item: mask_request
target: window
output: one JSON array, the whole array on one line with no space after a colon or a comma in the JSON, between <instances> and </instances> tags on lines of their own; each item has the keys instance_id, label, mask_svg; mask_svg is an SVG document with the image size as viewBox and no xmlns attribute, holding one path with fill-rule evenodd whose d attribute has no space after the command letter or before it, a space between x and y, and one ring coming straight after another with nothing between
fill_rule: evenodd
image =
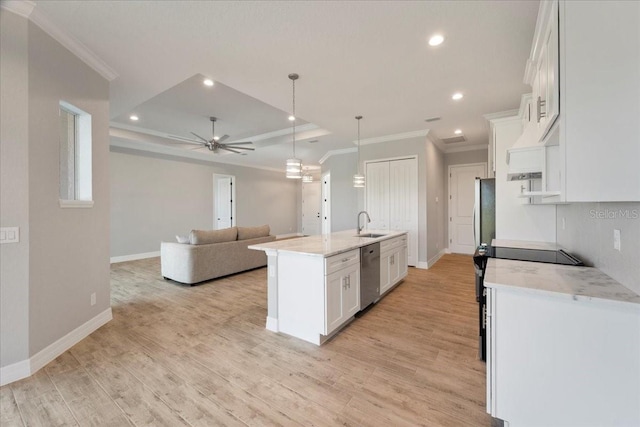
<instances>
[{"instance_id":1,"label":"window","mask_svg":"<svg viewBox=\"0 0 640 427\"><path fill-rule=\"evenodd\" d=\"M92 162L91 115L64 101L60 101L59 113L60 117L60 175L59 192L60 206L64 208L73 207L92 207Z\"/></svg>"}]
</instances>

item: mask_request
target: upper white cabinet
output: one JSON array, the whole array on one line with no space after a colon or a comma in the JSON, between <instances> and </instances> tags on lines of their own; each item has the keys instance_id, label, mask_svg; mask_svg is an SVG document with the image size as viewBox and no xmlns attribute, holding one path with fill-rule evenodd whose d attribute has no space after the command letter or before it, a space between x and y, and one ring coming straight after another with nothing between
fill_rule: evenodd
<instances>
[{"instance_id":1,"label":"upper white cabinet","mask_svg":"<svg viewBox=\"0 0 640 427\"><path fill-rule=\"evenodd\" d=\"M541 199L543 203L640 201L640 2L634 1L591 2L587 1L542 1L540 8L534 41L524 81L532 86L533 94L531 103L533 120L528 122L516 146L536 146L557 147L546 150L542 179L534 182L542 194L549 196Z\"/></svg>"}]
</instances>

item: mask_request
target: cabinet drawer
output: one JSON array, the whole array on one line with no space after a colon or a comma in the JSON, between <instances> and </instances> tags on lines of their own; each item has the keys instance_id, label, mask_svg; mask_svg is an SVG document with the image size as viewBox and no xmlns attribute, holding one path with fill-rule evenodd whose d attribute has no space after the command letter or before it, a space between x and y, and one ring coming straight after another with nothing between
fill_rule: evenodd
<instances>
[{"instance_id":1,"label":"cabinet drawer","mask_svg":"<svg viewBox=\"0 0 640 427\"><path fill-rule=\"evenodd\" d=\"M339 270L352 265L359 263L360 259L360 252L358 248L353 250L329 257L325 259L325 275L328 275Z\"/></svg>"},{"instance_id":2,"label":"cabinet drawer","mask_svg":"<svg viewBox=\"0 0 640 427\"><path fill-rule=\"evenodd\" d=\"M407 244L407 238L406 234L401 236L390 239L385 240L380 242L380 247L381 253L390 250L404 246Z\"/></svg>"}]
</instances>

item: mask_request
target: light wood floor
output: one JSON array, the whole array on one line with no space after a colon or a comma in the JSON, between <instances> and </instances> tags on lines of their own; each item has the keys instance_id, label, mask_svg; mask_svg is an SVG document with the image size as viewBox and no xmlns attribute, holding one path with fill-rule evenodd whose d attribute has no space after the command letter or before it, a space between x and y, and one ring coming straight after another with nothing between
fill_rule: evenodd
<instances>
[{"instance_id":1,"label":"light wood floor","mask_svg":"<svg viewBox=\"0 0 640 427\"><path fill-rule=\"evenodd\" d=\"M177 426L181 425L384 426L491 426L490 417L485 414L485 365L477 359L477 323L472 261L470 256L447 255L429 270L410 269L409 277L385 298L322 347L266 331L266 269L259 269L189 288L161 279L158 258L112 265L112 292L113 320L29 378L1 388L0 425L60 426L65 425L123 426L128 425Z\"/></svg>"}]
</instances>

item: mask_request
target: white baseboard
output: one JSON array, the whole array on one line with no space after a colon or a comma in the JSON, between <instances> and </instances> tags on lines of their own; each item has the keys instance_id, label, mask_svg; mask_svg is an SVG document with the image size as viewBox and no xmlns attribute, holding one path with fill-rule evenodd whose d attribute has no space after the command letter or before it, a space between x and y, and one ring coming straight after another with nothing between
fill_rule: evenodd
<instances>
[{"instance_id":1,"label":"white baseboard","mask_svg":"<svg viewBox=\"0 0 640 427\"><path fill-rule=\"evenodd\" d=\"M427 269L429 268L429 264L426 262L421 261L417 263L416 268L421 269Z\"/></svg>"},{"instance_id":2,"label":"white baseboard","mask_svg":"<svg viewBox=\"0 0 640 427\"><path fill-rule=\"evenodd\" d=\"M0 369L0 387L10 383L29 376L33 374L63 353L112 319L112 310L109 308L46 347L27 360L24 360Z\"/></svg>"},{"instance_id":3,"label":"white baseboard","mask_svg":"<svg viewBox=\"0 0 640 427\"><path fill-rule=\"evenodd\" d=\"M149 258L160 257L160 251L154 251L156 252L151 252L134 254L121 256L111 257L110 262L111 264L116 263L130 261L145 259Z\"/></svg>"},{"instance_id":4,"label":"white baseboard","mask_svg":"<svg viewBox=\"0 0 640 427\"><path fill-rule=\"evenodd\" d=\"M450 254L452 253L450 249L451 248L445 248L445 252L446 254Z\"/></svg>"},{"instance_id":5,"label":"white baseboard","mask_svg":"<svg viewBox=\"0 0 640 427\"><path fill-rule=\"evenodd\" d=\"M19 380L27 377L31 375L30 366L30 362L28 358L27 360L23 360L7 366L0 368L0 387L5 385Z\"/></svg>"},{"instance_id":6,"label":"white baseboard","mask_svg":"<svg viewBox=\"0 0 640 427\"><path fill-rule=\"evenodd\" d=\"M435 256L431 258L428 262L428 268L431 268L446 252L446 250L442 250Z\"/></svg>"},{"instance_id":7,"label":"white baseboard","mask_svg":"<svg viewBox=\"0 0 640 427\"><path fill-rule=\"evenodd\" d=\"M267 317L266 325L266 329L273 332L278 332L278 320L277 318Z\"/></svg>"}]
</instances>

